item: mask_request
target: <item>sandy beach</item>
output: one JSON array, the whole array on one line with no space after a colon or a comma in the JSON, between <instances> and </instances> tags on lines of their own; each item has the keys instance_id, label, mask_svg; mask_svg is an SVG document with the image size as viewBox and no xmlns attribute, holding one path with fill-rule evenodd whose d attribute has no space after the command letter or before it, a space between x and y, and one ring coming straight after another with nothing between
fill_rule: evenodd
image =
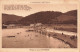
<instances>
[{"instance_id":1,"label":"sandy beach","mask_svg":"<svg viewBox=\"0 0 80 52\"><path fill-rule=\"evenodd\" d=\"M70 46L62 41L52 37L47 37L49 36L45 35L32 31L28 32L30 31L26 31L29 29L23 28L19 28L15 29L3 29L2 32L3 36L2 34L2 47L5 48L70 48Z\"/></svg>"}]
</instances>

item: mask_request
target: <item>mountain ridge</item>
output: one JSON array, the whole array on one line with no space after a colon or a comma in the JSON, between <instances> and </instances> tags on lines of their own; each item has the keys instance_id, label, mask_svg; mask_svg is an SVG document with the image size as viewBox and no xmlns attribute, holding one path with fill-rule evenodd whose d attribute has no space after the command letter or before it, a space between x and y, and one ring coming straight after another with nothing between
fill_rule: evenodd
<instances>
[{"instance_id":1,"label":"mountain ridge","mask_svg":"<svg viewBox=\"0 0 80 52\"><path fill-rule=\"evenodd\" d=\"M39 12L26 16L24 18L20 16L16 16L16 15L9 15L8 17L5 17L9 19L10 18L11 19L13 18L14 19L15 18L16 19L16 17L19 17L17 20L12 20L12 21L17 21L17 23L19 23L19 24L28 25L33 23L42 23L42 24L54 24L55 22L57 24L61 23L61 24L68 24L68 23L71 23L71 24L77 24L77 10L72 10L65 13L59 12L58 11L41 11L41 12ZM4 23L4 21L6 21L6 20L4 20L4 17L6 16L5 14L2 14L2 19ZM12 16L12 18L10 18ZM14 18L13 16L15 16ZM8 17L9 17L9 18ZM20 18L20 19L19 18ZM16 23L16 22L15 23ZM68 23L67 22L68 22Z\"/></svg>"}]
</instances>

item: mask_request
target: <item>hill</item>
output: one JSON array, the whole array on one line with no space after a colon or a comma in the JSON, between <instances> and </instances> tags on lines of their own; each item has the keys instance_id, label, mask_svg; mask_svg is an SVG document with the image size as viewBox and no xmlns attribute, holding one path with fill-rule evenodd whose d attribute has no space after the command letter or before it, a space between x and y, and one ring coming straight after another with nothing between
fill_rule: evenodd
<instances>
[{"instance_id":1,"label":"hill","mask_svg":"<svg viewBox=\"0 0 80 52\"><path fill-rule=\"evenodd\" d=\"M25 17L26 18L21 19L20 22L22 24L27 25L33 23L39 23L48 24L53 23L52 19L54 19L62 14L61 12L48 11L43 11L41 12L35 13Z\"/></svg>"},{"instance_id":2,"label":"hill","mask_svg":"<svg viewBox=\"0 0 80 52\"><path fill-rule=\"evenodd\" d=\"M53 11L44 11L32 14L28 16L27 16L19 21L21 24L26 25L33 23L37 23L50 24L55 24L53 23L60 24L58 23L65 24L77 24L77 10L71 10L73 11L69 11L65 13L64 13Z\"/></svg>"},{"instance_id":3,"label":"hill","mask_svg":"<svg viewBox=\"0 0 80 52\"><path fill-rule=\"evenodd\" d=\"M73 24L77 25L77 10L71 10L73 11L69 11L65 13L60 12L56 11L43 11L32 14L27 16L23 18L24 17L14 15L6 14L2 14L2 22L6 24L11 24L12 23L16 24L17 23L25 25L27 25L35 23L49 24Z\"/></svg>"},{"instance_id":4,"label":"hill","mask_svg":"<svg viewBox=\"0 0 80 52\"><path fill-rule=\"evenodd\" d=\"M3 12L2 17L2 23L6 24L9 23L17 23L19 19L20 20L23 19L21 18L23 17L19 16L8 14L4 14Z\"/></svg>"},{"instance_id":5,"label":"hill","mask_svg":"<svg viewBox=\"0 0 80 52\"><path fill-rule=\"evenodd\" d=\"M63 14L57 17L57 21L60 23L69 24L77 24L77 10L72 10L74 11L70 11Z\"/></svg>"}]
</instances>

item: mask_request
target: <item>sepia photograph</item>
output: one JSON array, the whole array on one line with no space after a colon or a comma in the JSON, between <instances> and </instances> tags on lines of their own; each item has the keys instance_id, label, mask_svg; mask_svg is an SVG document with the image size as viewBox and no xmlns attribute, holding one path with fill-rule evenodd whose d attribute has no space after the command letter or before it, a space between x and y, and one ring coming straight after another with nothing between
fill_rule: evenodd
<instances>
[{"instance_id":1,"label":"sepia photograph","mask_svg":"<svg viewBox=\"0 0 80 52\"><path fill-rule=\"evenodd\" d=\"M2 48L77 48L77 39L78 41L77 37L78 39L77 32L77 4L24 4L26 5L21 4L23 5L19 4L21 5L15 4L11 4L13 5L4 5L3 7L4 9L2 10L4 10L2 14Z\"/></svg>"}]
</instances>

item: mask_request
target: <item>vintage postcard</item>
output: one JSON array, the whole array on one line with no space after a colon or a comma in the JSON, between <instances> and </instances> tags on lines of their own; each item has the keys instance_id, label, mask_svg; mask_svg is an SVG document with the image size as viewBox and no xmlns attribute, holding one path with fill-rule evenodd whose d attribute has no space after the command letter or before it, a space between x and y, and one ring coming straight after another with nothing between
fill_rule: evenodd
<instances>
[{"instance_id":1,"label":"vintage postcard","mask_svg":"<svg viewBox=\"0 0 80 52\"><path fill-rule=\"evenodd\" d=\"M79 52L79 13L80 9L79 5L80 6L79 2L80 2L79 0L39 0L41 1L37 0L0 0L0 52Z\"/></svg>"}]
</instances>

